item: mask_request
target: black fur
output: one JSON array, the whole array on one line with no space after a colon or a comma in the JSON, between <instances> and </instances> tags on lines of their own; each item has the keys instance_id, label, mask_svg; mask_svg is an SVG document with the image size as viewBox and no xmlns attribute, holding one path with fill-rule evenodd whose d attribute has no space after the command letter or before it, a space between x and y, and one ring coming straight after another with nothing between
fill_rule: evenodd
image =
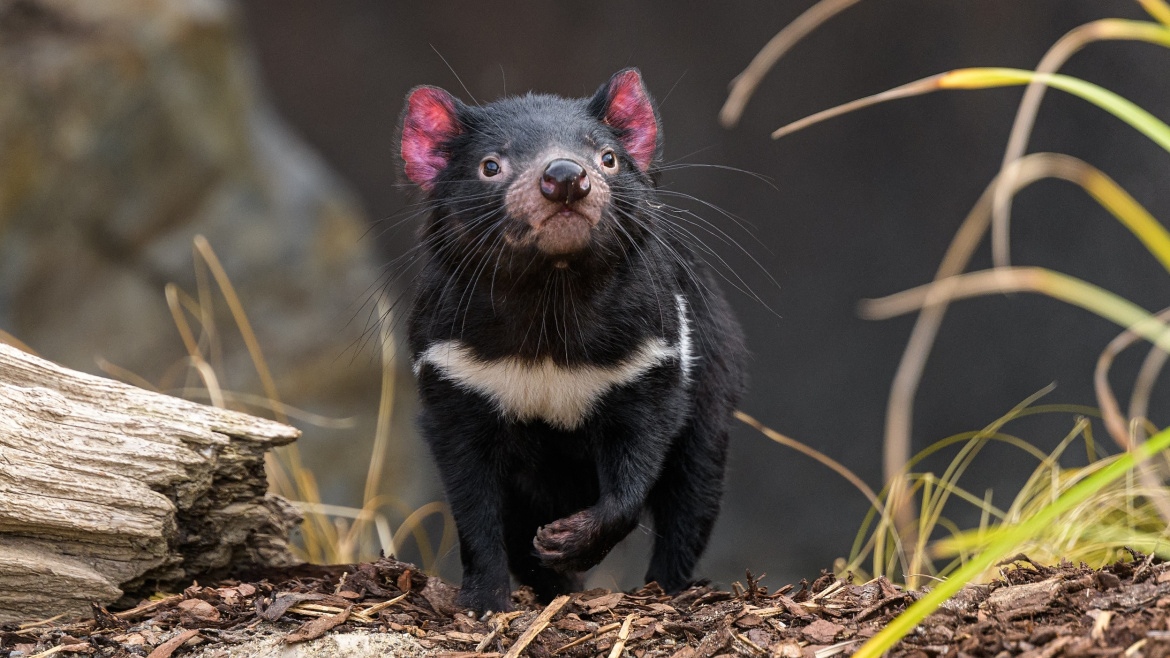
<instances>
[{"instance_id":1,"label":"black fur","mask_svg":"<svg viewBox=\"0 0 1170 658\"><path fill-rule=\"evenodd\" d=\"M568 99L541 94L507 98L476 108L453 101L461 132L439 145L446 162L427 194L433 210L422 232L426 254L409 323L409 343L415 360L436 341L459 340L485 361L517 356L533 362L549 358L561 366L618 364L648 338L657 337L674 346L681 340L676 295L687 300L695 360L687 378L678 360L661 363L632 382L608 391L578 429L557 429L543 421L519 422L503 417L489 398L454 384L429 364L418 369L422 409L420 425L439 469L458 531L464 572L461 603L480 611L509 609L510 573L545 599L580 586L581 572L595 565L636 526L644 508L652 515L656 539L647 578L674 592L687 586L718 514L731 414L742 390L744 351L741 331L712 275L684 238L656 208L654 167L640 171L623 146L623 132L606 124L608 83L591 99ZM503 183L479 179L479 164L488 153L507 154L513 177L549 146L563 146L584 156L613 147L620 163L620 172L606 179L613 193L585 249L569 255L549 255L522 240L534 228L505 209ZM659 127L656 154L662 153Z\"/></svg>"}]
</instances>

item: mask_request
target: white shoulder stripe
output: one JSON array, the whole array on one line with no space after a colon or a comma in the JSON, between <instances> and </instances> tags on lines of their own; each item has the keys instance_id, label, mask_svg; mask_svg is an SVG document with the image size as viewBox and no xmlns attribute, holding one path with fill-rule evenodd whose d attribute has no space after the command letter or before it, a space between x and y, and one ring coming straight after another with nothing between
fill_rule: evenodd
<instances>
[{"instance_id":1,"label":"white shoulder stripe","mask_svg":"<svg viewBox=\"0 0 1170 658\"><path fill-rule=\"evenodd\" d=\"M504 416L521 421L542 419L555 427L568 430L578 427L587 417L598 400L610 389L633 381L655 366L680 357L680 352L660 339L650 339L624 361L611 366L582 365L569 367L558 365L549 358L537 362L525 361L513 356L488 362L478 359L470 348L454 340L442 341L430 346L415 362L413 368L417 376L423 364L430 364L439 370L443 377L492 399Z\"/></svg>"},{"instance_id":2,"label":"white shoulder stripe","mask_svg":"<svg viewBox=\"0 0 1170 658\"><path fill-rule=\"evenodd\" d=\"M417 377L424 364L431 364L445 378L464 388L484 395L493 401L503 416L520 421L541 419L558 428L569 430L579 427L592 411L598 400L611 389L634 381L651 369L663 363L675 360L679 363L684 381L689 381L696 356L693 352L692 331L687 303L683 295L676 295L679 329L678 341L673 346L659 338L647 339L623 361L609 366L584 365L560 366L547 357L536 362L510 357L487 361L477 358L471 348L456 340L439 341L429 346L414 362L413 369Z\"/></svg>"}]
</instances>

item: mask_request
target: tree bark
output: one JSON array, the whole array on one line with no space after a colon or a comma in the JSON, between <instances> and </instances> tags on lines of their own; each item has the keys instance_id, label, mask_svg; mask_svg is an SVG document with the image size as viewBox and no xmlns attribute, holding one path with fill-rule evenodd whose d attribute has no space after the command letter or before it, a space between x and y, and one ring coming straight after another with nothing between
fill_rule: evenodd
<instances>
[{"instance_id":1,"label":"tree bark","mask_svg":"<svg viewBox=\"0 0 1170 658\"><path fill-rule=\"evenodd\" d=\"M66 369L0 343L0 621L39 619L63 613L87 613L91 602L110 605L125 594L185 586L193 579L225 571L229 565L281 566L296 563L287 546L288 531L299 521L299 513L286 501L268 493L263 460L268 449L294 441L301 432L289 426L140 389L114 381Z\"/></svg>"}]
</instances>

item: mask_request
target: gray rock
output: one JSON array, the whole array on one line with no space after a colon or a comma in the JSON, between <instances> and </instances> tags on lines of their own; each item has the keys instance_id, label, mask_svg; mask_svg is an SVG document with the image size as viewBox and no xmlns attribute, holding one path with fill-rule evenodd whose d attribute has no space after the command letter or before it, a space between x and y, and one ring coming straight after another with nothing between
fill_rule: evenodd
<instances>
[{"instance_id":1,"label":"gray rock","mask_svg":"<svg viewBox=\"0 0 1170 658\"><path fill-rule=\"evenodd\" d=\"M340 482L347 466L368 456L380 383L380 365L369 312L381 273L368 223L353 194L309 148L286 127L263 96L234 3L225 0L0 0L0 193L0 327L51 360L93 373L102 359L167 390L200 399L202 383L183 363L186 353L163 292L168 281L197 299L202 278L192 248L194 236L205 235L237 290L284 402L336 417L360 416L357 428L346 430L307 429L301 449L316 454L319 480ZM213 300L216 334L206 351L224 390L263 394L250 355L214 282L203 288ZM410 482L410 449L404 449L384 475ZM352 504L353 486L346 483L329 501ZM197 337L201 326L187 315Z\"/></svg>"}]
</instances>

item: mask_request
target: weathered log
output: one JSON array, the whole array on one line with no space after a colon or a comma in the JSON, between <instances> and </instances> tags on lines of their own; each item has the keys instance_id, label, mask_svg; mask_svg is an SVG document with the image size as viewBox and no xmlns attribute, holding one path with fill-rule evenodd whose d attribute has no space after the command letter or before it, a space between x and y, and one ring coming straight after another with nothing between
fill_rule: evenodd
<instances>
[{"instance_id":1,"label":"weathered log","mask_svg":"<svg viewBox=\"0 0 1170 658\"><path fill-rule=\"evenodd\" d=\"M296 562L287 547L288 532L300 516L287 501L267 493L263 456L269 449L296 440L300 431L281 424L140 389L111 380L75 372L0 343L0 621L31 619L65 613L85 613L93 602L109 605L125 594L178 586L234 565L279 566Z\"/></svg>"}]
</instances>

